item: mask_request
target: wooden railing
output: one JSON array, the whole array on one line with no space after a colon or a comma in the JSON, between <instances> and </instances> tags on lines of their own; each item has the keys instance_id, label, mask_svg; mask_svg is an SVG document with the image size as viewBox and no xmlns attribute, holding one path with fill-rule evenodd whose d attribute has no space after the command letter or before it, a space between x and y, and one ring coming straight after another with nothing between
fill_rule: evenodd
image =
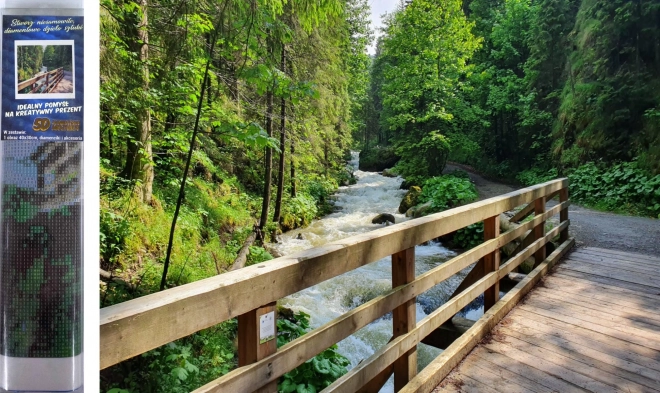
<instances>
[{"instance_id":1,"label":"wooden railing","mask_svg":"<svg viewBox=\"0 0 660 393\"><path fill-rule=\"evenodd\" d=\"M568 237L568 180L559 179L486 200L348 238L305 251L101 309L101 365L102 369L177 339L233 318L238 317L239 368L200 388L195 392L235 392L276 391L276 381L282 375L389 312L393 311L393 337L390 342L326 389L332 392L377 391L393 372L396 391L410 388L409 380L417 381L416 345L481 294L485 295L486 314L476 323L482 330L468 334L471 342L483 335L484 326L492 326L495 308L500 315L505 307L499 300L499 281L529 257L534 256L537 265L558 259L573 242ZM393 289L278 349L273 340L260 344L259 320L261 316L275 311L274 301L380 259L392 255ZM485 224L485 242L439 266L416 277L414 267L415 246L481 221ZM484 265L483 275L420 322L415 322L415 300L417 296L478 261ZM535 213L535 218L504 233L499 233L499 214L530 203L529 213ZM532 242L501 266L499 248L531 230ZM546 260L545 244L557 235L562 243ZM545 220L560 212L560 225L545 233ZM560 203L546 211L546 199L559 193ZM454 361L470 345L464 344L448 362ZM449 349L440 356L449 357ZM528 279L524 288L531 286Z\"/></svg>"},{"instance_id":2,"label":"wooden railing","mask_svg":"<svg viewBox=\"0 0 660 393\"><path fill-rule=\"evenodd\" d=\"M18 83L18 89L19 91L29 87L31 88L29 92L31 94L39 92L40 93L50 93L54 89L64 76L64 71L62 67L56 69L36 76L32 78L22 82Z\"/></svg>"}]
</instances>

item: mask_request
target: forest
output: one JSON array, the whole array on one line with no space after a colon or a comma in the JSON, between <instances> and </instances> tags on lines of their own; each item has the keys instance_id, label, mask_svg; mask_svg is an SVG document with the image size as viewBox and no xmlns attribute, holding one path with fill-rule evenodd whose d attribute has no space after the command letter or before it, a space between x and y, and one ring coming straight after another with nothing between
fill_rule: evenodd
<instances>
[{"instance_id":1,"label":"forest","mask_svg":"<svg viewBox=\"0 0 660 393\"><path fill-rule=\"evenodd\" d=\"M67 71L71 71L73 58L71 45L49 45L45 46L35 45L21 45L17 47L17 58L18 80L23 81L31 78L40 73L43 65L49 71L62 67Z\"/></svg>"},{"instance_id":2,"label":"forest","mask_svg":"<svg viewBox=\"0 0 660 393\"><path fill-rule=\"evenodd\" d=\"M460 176L442 175L447 161L467 165L491 178L527 186L563 176L571 180L571 199L598 210L660 218L660 0L403 0L395 11L386 15L374 56L366 52L375 39L368 0L101 0L101 164L100 307L104 307L274 258L270 245L281 233L304 226L332 211L330 201L337 188L356 182L347 162L352 151L360 151L360 170L389 172L405 179L405 186L421 186L424 198L444 200L452 192L466 203L476 197ZM235 319L171 343L101 371L103 392L188 392L236 368ZM347 360L332 347L280 379L280 392L317 392L346 372ZM277 324L279 346L305 333L309 327L309 315L284 312ZM25 53L31 64L46 63L46 53ZM451 203L438 202L436 211L451 207Z\"/></svg>"}]
</instances>

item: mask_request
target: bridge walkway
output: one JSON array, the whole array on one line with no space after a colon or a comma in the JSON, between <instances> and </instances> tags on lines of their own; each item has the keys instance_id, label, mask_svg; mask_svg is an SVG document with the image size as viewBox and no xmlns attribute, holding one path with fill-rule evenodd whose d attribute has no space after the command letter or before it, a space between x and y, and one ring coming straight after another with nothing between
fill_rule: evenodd
<instances>
[{"instance_id":1,"label":"bridge walkway","mask_svg":"<svg viewBox=\"0 0 660 393\"><path fill-rule=\"evenodd\" d=\"M505 317L433 391L443 392L660 392L660 257L588 247L573 250Z\"/></svg>"}]
</instances>

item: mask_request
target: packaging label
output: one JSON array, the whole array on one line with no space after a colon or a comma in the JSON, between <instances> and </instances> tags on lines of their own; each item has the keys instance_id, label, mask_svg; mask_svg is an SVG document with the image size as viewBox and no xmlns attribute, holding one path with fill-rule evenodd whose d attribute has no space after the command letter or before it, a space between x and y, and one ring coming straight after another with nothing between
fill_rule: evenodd
<instances>
[{"instance_id":1,"label":"packaging label","mask_svg":"<svg viewBox=\"0 0 660 393\"><path fill-rule=\"evenodd\" d=\"M3 42L2 49L2 103L1 140L60 141L83 141L83 82L84 78L83 57L83 16L34 16L4 15L2 29Z\"/></svg>"}]
</instances>

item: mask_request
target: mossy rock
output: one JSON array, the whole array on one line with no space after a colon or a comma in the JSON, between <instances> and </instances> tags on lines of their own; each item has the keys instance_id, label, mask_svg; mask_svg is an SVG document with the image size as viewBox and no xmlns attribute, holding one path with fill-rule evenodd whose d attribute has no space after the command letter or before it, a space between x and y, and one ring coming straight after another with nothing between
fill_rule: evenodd
<instances>
[{"instance_id":1,"label":"mossy rock","mask_svg":"<svg viewBox=\"0 0 660 393\"><path fill-rule=\"evenodd\" d=\"M412 186L406 194L402 200L398 209L399 213L406 213L411 207L415 206L418 202L419 197L422 193L422 189L417 186Z\"/></svg>"}]
</instances>

